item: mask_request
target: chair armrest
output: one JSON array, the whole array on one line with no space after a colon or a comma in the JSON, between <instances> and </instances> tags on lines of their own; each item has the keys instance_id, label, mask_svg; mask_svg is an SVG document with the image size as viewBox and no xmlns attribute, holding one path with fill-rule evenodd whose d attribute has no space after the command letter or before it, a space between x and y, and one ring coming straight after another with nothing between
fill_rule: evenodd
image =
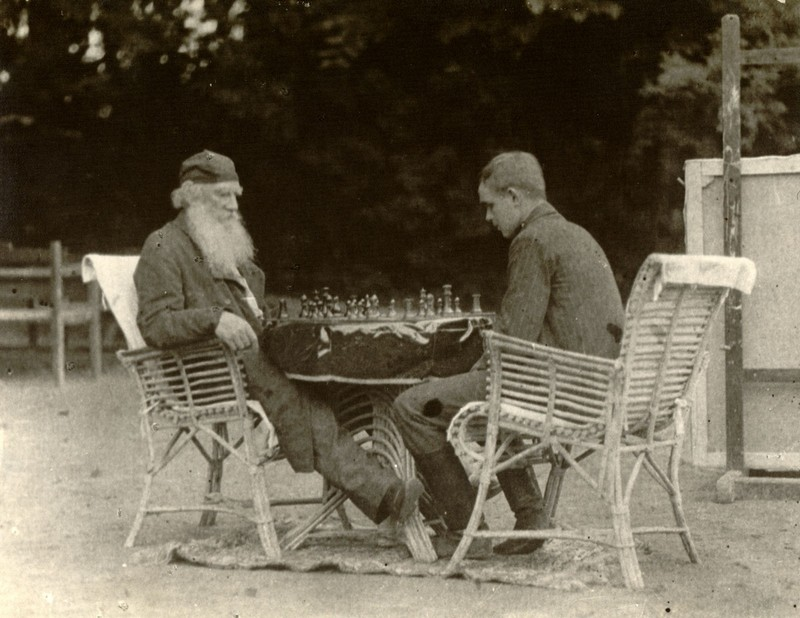
<instances>
[{"instance_id":1,"label":"chair armrest","mask_svg":"<svg viewBox=\"0 0 800 618\"><path fill-rule=\"evenodd\" d=\"M210 339L206 340L169 348L161 348L143 347L130 350L119 350L116 354L122 364L126 366L130 366L136 363L146 361L155 361L164 358L169 358L191 356L198 354L217 354L224 357L226 349L223 343L218 339Z\"/></svg>"},{"instance_id":2,"label":"chair armrest","mask_svg":"<svg viewBox=\"0 0 800 618\"><path fill-rule=\"evenodd\" d=\"M490 331L484 333L485 344L489 354L489 386L487 396L488 402L498 404L500 417L504 422L541 424L546 423L554 429L590 425L600 427L608 422L613 392L614 378L620 365L617 360L568 351Z\"/></svg>"},{"instance_id":3,"label":"chair armrest","mask_svg":"<svg viewBox=\"0 0 800 618\"><path fill-rule=\"evenodd\" d=\"M493 331L483 331L485 350L491 354L493 349L500 351L521 353L526 356L543 359L552 358L567 363L584 365L588 367L595 366L603 372L613 370L617 364L617 360L599 356L570 351L534 342Z\"/></svg>"},{"instance_id":4,"label":"chair armrest","mask_svg":"<svg viewBox=\"0 0 800 618\"><path fill-rule=\"evenodd\" d=\"M117 352L118 359L136 376L142 397L144 408L184 410L212 409L234 405L246 408L247 390L246 374L241 359L219 340L214 339L168 349L142 348Z\"/></svg>"}]
</instances>

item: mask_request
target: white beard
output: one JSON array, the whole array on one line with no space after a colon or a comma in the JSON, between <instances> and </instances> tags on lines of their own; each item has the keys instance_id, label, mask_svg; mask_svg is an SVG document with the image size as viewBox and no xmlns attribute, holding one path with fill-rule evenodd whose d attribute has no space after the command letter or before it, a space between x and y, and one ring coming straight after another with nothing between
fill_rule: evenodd
<instances>
[{"instance_id":1,"label":"white beard","mask_svg":"<svg viewBox=\"0 0 800 618\"><path fill-rule=\"evenodd\" d=\"M185 209L185 213L188 230L191 237L200 248L203 258L216 278L239 274L237 268L254 257L254 249L253 242L242 221L241 216L237 213L227 221L220 221L215 214L215 206L196 203Z\"/></svg>"}]
</instances>

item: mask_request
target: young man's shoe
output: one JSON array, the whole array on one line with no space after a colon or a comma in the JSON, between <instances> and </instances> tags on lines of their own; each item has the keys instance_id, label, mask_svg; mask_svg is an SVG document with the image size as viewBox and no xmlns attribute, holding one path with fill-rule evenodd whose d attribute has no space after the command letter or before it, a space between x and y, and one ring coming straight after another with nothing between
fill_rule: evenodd
<instances>
[{"instance_id":1,"label":"young man's shoe","mask_svg":"<svg viewBox=\"0 0 800 618\"><path fill-rule=\"evenodd\" d=\"M440 559L445 558L450 558L455 552L462 538L462 534L458 532L448 532L443 535L436 535L432 537L432 544L437 555ZM487 559L491 557L493 552L491 539L487 538L476 537L472 541L468 550L465 556L466 559L481 560Z\"/></svg>"}]
</instances>

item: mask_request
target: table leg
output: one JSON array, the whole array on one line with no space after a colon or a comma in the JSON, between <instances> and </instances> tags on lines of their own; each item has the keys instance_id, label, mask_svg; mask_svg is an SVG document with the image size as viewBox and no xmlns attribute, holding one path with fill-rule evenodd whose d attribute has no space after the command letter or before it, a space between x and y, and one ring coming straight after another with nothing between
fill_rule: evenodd
<instances>
[{"instance_id":1,"label":"table leg","mask_svg":"<svg viewBox=\"0 0 800 618\"><path fill-rule=\"evenodd\" d=\"M413 459L405 448L398 430L392 419L392 403L397 387L346 385L333 389L331 395L336 404L337 418L363 447L373 452L378 459L393 470L402 479L408 479L416 474ZM289 532L281 542L283 550L298 548L313 530L335 511L342 509L347 497L340 491L332 490L321 505L306 522ZM415 560L425 562L434 562L437 557L418 509L403 527L404 540ZM346 528L349 521L344 517L343 523Z\"/></svg>"}]
</instances>

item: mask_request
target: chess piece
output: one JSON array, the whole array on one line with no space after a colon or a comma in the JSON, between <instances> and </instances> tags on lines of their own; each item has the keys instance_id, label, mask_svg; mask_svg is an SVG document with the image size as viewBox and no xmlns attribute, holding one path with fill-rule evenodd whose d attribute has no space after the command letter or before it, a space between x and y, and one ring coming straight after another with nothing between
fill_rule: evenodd
<instances>
[{"instance_id":1,"label":"chess piece","mask_svg":"<svg viewBox=\"0 0 800 618\"><path fill-rule=\"evenodd\" d=\"M279 300L278 319L287 319L289 316L287 299L282 298Z\"/></svg>"},{"instance_id":2,"label":"chess piece","mask_svg":"<svg viewBox=\"0 0 800 618\"><path fill-rule=\"evenodd\" d=\"M322 312L323 317L328 317L332 315L333 311L333 298L329 291L329 286L323 287L322 296L323 307Z\"/></svg>"},{"instance_id":3,"label":"chess piece","mask_svg":"<svg viewBox=\"0 0 800 618\"><path fill-rule=\"evenodd\" d=\"M448 315L453 313L452 300L452 285L448 284L443 285L444 304L443 309L443 313Z\"/></svg>"},{"instance_id":4,"label":"chess piece","mask_svg":"<svg viewBox=\"0 0 800 618\"><path fill-rule=\"evenodd\" d=\"M378 298L376 294L373 294L369 299L369 307L370 309L368 317L374 317L372 318L380 317L380 303Z\"/></svg>"},{"instance_id":5,"label":"chess piece","mask_svg":"<svg viewBox=\"0 0 800 618\"><path fill-rule=\"evenodd\" d=\"M426 304L426 315L435 315L435 301L434 294L429 292L427 295Z\"/></svg>"},{"instance_id":6,"label":"chess piece","mask_svg":"<svg viewBox=\"0 0 800 618\"><path fill-rule=\"evenodd\" d=\"M309 301L307 296L304 293L301 297L301 308L299 316L300 318L304 318L309 317Z\"/></svg>"},{"instance_id":7,"label":"chess piece","mask_svg":"<svg viewBox=\"0 0 800 618\"><path fill-rule=\"evenodd\" d=\"M388 316L390 318L396 318L397 314L397 312L395 306L395 299L392 298L389 303Z\"/></svg>"},{"instance_id":8,"label":"chess piece","mask_svg":"<svg viewBox=\"0 0 800 618\"><path fill-rule=\"evenodd\" d=\"M472 293L472 313L482 313L480 302L480 293Z\"/></svg>"},{"instance_id":9,"label":"chess piece","mask_svg":"<svg viewBox=\"0 0 800 618\"><path fill-rule=\"evenodd\" d=\"M407 296L404 300L404 306L403 319L411 319L413 316L413 299Z\"/></svg>"},{"instance_id":10,"label":"chess piece","mask_svg":"<svg viewBox=\"0 0 800 618\"><path fill-rule=\"evenodd\" d=\"M455 297L454 302L454 312L457 314L461 314L462 312L460 305L460 297Z\"/></svg>"},{"instance_id":11,"label":"chess piece","mask_svg":"<svg viewBox=\"0 0 800 618\"><path fill-rule=\"evenodd\" d=\"M334 295L332 301L332 314L335 316L341 316L342 312L342 307L338 295Z\"/></svg>"},{"instance_id":12,"label":"chess piece","mask_svg":"<svg viewBox=\"0 0 800 618\"><path fill-rule=\"evenodd\" d=\"M440 315L439 316L443 314L443 307L444 305L442 297L440 297L436 299L436 315Z\"/></svg>"}]
</instances>

